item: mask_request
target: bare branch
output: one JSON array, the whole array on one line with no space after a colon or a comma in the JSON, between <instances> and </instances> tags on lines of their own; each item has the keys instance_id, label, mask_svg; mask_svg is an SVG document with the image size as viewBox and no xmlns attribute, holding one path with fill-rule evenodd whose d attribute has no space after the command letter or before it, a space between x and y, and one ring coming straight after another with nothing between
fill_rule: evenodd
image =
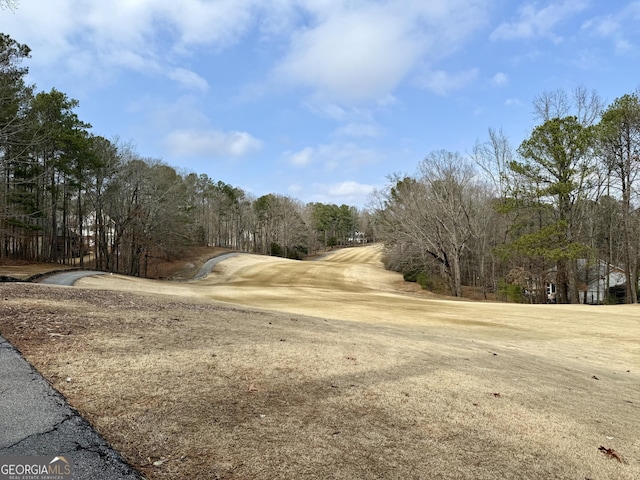
<instances>
[{"instance_id":1,"label":"bare branch","mask_svg":"<svg viewBox=\"0 0 640 480\"><path fill-rule=\"evenodd\" d=\"M533 99L534 114L534 118L543 123L554 118L562 118L571 115L575 115L582 126L588 126L592 125L596 122L603 110L603 103L597 91L593 90L589 91L583 86L578 86L572 90L570 94L565 90L560 89L544 92Z\"/></svg>"},{"instance_id":2,"label":"bare branch","mask_svg":"<svg viewBox=\"0 0 640 480\"><path fill-rule=\"evenodd\" d=\"M16 10L19 3L18 0L0 0L0 9L7 9L12 11Z\"/></svg>"}]
</instances>

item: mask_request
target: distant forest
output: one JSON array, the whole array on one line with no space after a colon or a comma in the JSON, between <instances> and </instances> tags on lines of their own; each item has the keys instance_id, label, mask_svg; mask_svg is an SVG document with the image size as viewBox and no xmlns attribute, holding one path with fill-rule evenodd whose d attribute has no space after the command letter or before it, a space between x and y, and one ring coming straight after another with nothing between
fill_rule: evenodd
<instances>
[{"instance_id":1,"label":"distant forest","mask_svg":"<svg viewBox=\"0 0 640 480\"><path fill-rule=\"evenodd\" d=\"M28 69L21 64L31 54L28 47L3 34L0 38L0 149L0 259L54 262L84 266L89 259L92 267L134 275L146 276L146 266L150 257L177 258L189 246L208 245L294 258L336 246L373 240L369 215L350 206L316 203L304 204L292 198L274 193L255 198L237 187L194 173L183 174L158 160L140 157L129 145L91 134L91 125L78 118L74 111L79 103L58 90L35 93L35 86L24 83Z\"/></svg>"},{"instance_id":2,"label":"distant forest","mask_svg":"<svg viewBox=\"0 0 640 480\"><path fill-rule=\"evenodd\" d=\"M143 276L152 257L177 258L190 246L217 246L296 259L337 246L384 241L386 266L425 288L462 297L466 287L507 301L575 303L637 302L640 241L640 212L637 205L640 167L640 101L637 93L625 94L606 107L597 93L580 87L568 92L561 90L541 94L533 101L538 127L515 149L500 130L489 129L487 141L477 143L470 156L443 150L431 152L419 163L416 174L392 174L386 187L374 192L365 211L346 205L301 202L293 198L275 193L255 198L243 190L202 174L180 172L158 160L141 157L130 145L91 134L91 126L73 113L79 104L61 91L39 92L25 81L30 48L0 33L0 261L47 261Z\"/></svg>"}]
</instances>

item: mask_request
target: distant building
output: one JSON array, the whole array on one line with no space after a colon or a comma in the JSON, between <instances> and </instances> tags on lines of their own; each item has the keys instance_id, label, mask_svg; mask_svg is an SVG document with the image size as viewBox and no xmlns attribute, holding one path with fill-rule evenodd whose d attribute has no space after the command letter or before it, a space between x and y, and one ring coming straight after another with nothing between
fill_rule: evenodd
<instances>
[{"instance_id":1,"label":"distant building","mask_svg":"<svg viewBox=\"0 0 640 480\"><path fill-rule=\"evenodd\" d=\"M578 259L578 282L579 302L585 304L599 304L605 302L609 296L612 288L625 285L626 281L625 275L623 269L601 260L590 262L586 259ZM554 268L548 271L546 287L547 299L549 303L555 303L556 299L556 286L555 281L556 269Z\"/></svg>"},{"instance_id":2,"label":"distant building","mask_svg":"<svg viewBox=\"0 0 640 480\"><path fill-rule=\"evenodd\" d=\"M604 302L610 294L610 289L614 287L625 285L626 279L623 269L600 260L590 264L584 259L578 259L578 270L580 302L588 304L598 304Z\"/></svg>"}]
</instances>

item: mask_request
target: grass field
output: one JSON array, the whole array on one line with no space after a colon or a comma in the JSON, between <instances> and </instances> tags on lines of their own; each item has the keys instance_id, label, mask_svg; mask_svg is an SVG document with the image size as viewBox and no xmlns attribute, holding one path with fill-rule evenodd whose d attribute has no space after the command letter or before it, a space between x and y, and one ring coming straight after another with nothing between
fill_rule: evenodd
<instances>
[{"instance_id":1,"label":"grass field","mask_svg":"<svg viewBox=\"0 0 640 480\"><path fill-rule=\"evenodd\" d=\"M134 466L150 479L215 478L230 479L367 478L420 479L640 479L640 309L636 306L520 305L450 300L419 291L382 267L378 246L342 250L313 263L244 255L225 260L203 281L178 283L133 279L114 275L85 278L72 288L22 284L0 285L0 333L12 342Z\"/></svg>"}]
</instances>

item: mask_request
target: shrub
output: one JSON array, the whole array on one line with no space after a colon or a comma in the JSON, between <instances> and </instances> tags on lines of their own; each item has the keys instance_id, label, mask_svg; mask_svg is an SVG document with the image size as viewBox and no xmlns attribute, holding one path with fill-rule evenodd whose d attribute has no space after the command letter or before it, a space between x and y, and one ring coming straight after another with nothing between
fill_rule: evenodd
<instances>
[{"instance_id":1,"label":"shrub","mask_svg":"<svg viewBox=\"0 0 640 480\"><path fill-rule=\"evenodd\" d=\"M269 252L271 256L275 256L282 257L284 253L284 252L282 248L278 243L274 242L273 241L270 245Z\"/></svg>"},{"instance_id":2,"label":"shrub","mask_svg":"<svg viewBox=\"0 0 640 480\"><path fill-rule=\"evenodd\" d=\"M411 270L409 271L403 272L403 277L405 281L410 282L417 282L417 277L421 271L417 270Z\"/></svg>"},{"instance_id":3,"label":"shrub","mask_svg":"<svg viewBox=\"0 0 640 480\"><path fill-rule=\"evenodd\" d=\"M524 303L525 298L523 290L520 286L515 284L509 283L501 279L498 284L498 294L504 298L507 302L520 303Z\"/></svg>"},{"instance_id":4,"label":"shrub","mask_svg":"<svg viewBox=\"0 0 640 480\"><path fill-rule=\"evenodd\" d=\"M421 289L432 291L434 290L434 283L433 281L426 272L419 272L416 277L416 282L423 288Z\"/></svg>"}]
</instances>

